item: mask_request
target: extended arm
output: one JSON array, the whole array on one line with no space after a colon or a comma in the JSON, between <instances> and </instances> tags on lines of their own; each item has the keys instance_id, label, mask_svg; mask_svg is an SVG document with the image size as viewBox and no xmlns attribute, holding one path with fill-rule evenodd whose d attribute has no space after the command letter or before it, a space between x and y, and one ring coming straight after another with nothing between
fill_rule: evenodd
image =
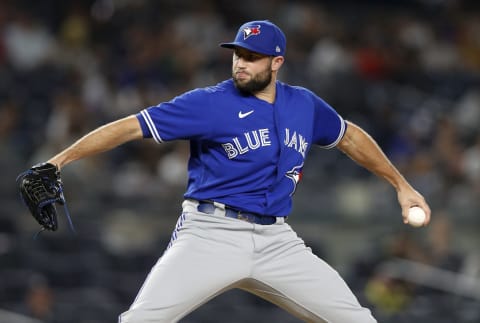
<instances>
[{"instance_id":1,"label":"extended arm","mask_svg":"<svg viewBox=\"0 0 480 323\"><path fill-rule=\"evenodd\" d=\"M131 115L122 119L112 122L98 128L87 134L70 146L49 160L50 163L55 164L60 168L73 161L77 160L103 152L110 150L122 144L133 140L143 138L141 127L137 119L134 115Z\"/></svg>"},{"instance_id":2,"label":"extended arm","mask_svg":"<svg viewBox=\"0 0 480 323\"><path fill-rule=\"evenodd\" d=\"M424 225L429 224L431 211L429 207L422 195L412 188L412 187L389 160L371 136L358 126L352 123L347 121L348 125L345 135L339 143L337 147L346 154L353 160L373 173L387 180L396 189L398 200L402 209L402 214L404 223L408 223L407 217L410 206L420 206L425 212L427 216Z\"/></svg>"}]
</instances>

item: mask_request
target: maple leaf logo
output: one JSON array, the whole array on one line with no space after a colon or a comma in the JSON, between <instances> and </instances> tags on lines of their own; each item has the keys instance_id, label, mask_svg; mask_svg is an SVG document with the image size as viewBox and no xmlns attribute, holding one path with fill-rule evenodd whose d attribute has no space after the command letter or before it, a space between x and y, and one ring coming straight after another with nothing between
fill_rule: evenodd
<instances>
[{"instance_id":1,"label":"maple leaf logo","mask_svg":"<svg viewBox=\"0 0 480 323\"><path fill-rule=\"evenodd\" d=\"M259 35L260 33L260 25L255 25L257 26L249 26L244 28L243 31L244 35L244 39L246 39L251 36L254 35Z\"/></svg>"}]
</instances>

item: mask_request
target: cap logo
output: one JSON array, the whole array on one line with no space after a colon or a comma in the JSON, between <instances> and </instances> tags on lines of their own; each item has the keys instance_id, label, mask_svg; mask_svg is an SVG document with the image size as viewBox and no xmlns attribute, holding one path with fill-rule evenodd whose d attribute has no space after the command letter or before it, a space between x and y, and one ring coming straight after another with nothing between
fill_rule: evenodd
<instances>
[{"instance_id":1,"label":"cap logo","mask_svg":"<svg viewBox=\"0 0 480 323\"><path fill-rule=\"evenodd\" d=\"M244 36L244 40L253 35L259 35L260 33L260 25L255 25L257 26L249 26L244 28L243 31Z\"/></svg>"}]
</instances>

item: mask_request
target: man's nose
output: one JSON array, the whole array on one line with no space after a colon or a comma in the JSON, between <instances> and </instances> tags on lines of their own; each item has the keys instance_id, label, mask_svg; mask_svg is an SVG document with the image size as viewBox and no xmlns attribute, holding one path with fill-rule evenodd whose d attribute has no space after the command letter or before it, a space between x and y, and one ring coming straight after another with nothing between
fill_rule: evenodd
<instances>
[{"instance_id":1,"label":"man's nose","mask_svg":"<svg viewBox=\"0 0 480 323\"><path fill-rule=\"evenodd\" d=\"M237 61L236 62L237 67L245 67L247 61L243 58L242 57L238 57Z\"/></svg>"}]
</instances>

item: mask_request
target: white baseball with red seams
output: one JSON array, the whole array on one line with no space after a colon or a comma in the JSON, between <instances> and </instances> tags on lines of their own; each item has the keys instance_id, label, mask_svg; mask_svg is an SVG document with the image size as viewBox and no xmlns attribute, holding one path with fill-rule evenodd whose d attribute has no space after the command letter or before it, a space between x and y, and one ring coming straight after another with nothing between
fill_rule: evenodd
<instances>
[{"instance_id":1,"label":"white baseball with red seams","mask_svg":"<svg viewBox=\"0 0 480 323\"><path fill-rule=\"evenodd\" d=\"M426 218L426 214L423 209L417 206L413 207L410 207L408 217L408 222L411 226L418 227L422 226L425 222Z\"/></svg>"}]
</instances>

